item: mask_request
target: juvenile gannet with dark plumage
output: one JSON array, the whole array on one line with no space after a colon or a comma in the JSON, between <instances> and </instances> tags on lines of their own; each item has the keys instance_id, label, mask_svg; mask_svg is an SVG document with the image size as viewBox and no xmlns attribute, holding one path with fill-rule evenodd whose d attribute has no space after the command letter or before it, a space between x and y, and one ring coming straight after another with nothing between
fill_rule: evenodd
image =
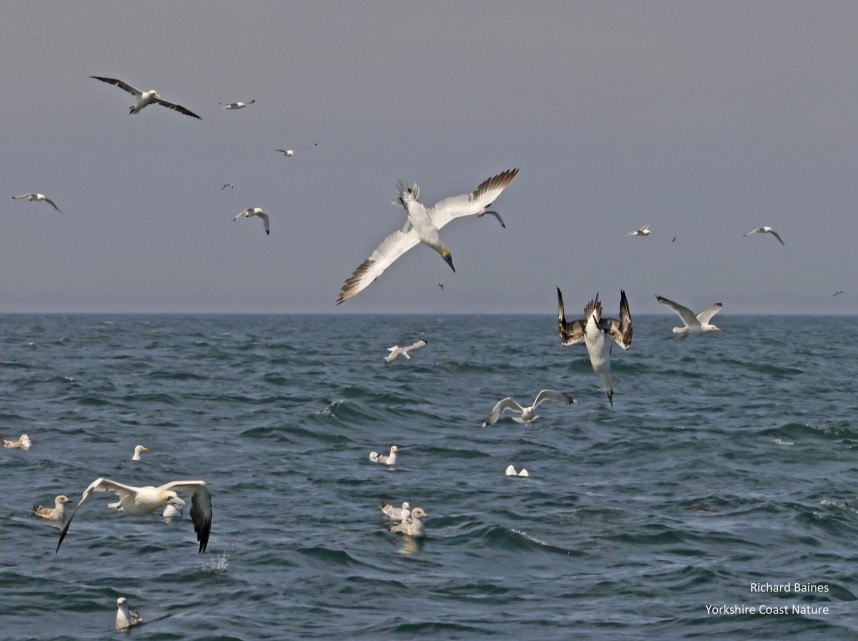
<instances>
[{"instance_id":1,"label":"juvenile gannet with dark plumage","mask_svg":"<svg viewBox=\"0 0 858 641\"><path fill-rule=\"evenodd\" d=\"M555 390L544 389L539 392L531 406L524 407L511 398L507 397L499 401L484 420L482 424L483 427L494 424L502 415L505 411L518 412L518 415L512 417L514 421L522 424L527 425L536 420L539 416L534 414L537 407L546 400L554 400L569 404L577 402L572 397Z\"/></svg>"},{"instance_id":2,"label":"juvenile gannet with dark plumage","mask_svg":"<svg viewBox=\"0 0 858 641\"><path fill-rule=\"evenodd\" d=\"M119 500L106 506L137 516L146 515L159 508L169 504L180 506L185 506L185 501L178 496L178 492L190 493L192 497L191 517L201 553L206 549L211 529L212 515L211 497L205 482L200 480L173 481L157 487L152 486L136 487L120 483L104 478L98 478L86 488L79 502L60 535L56 551L58 551L77 512L92 492L113 492L118 495Z\"/></svg>"},{"instance_id":3,"label":"juvenile gannet with dark plumage","mask_svg":"<svg viewBox=\"0 0 858 641\"><path fill-rule=\"evenodd\" d=\"M142 616L136 611L130 611L127 605L127 601L125 597L119 597L117 600L117 606L118 606L115 623L115 629L121 630L143 622Z\"/></svg>"},{"instance_id":4,"label":"juvenile gannet with dark plumage","mask_svg":"<svg viewBox=\"0 0 858 641\"><path fill-rule=\"evenodd\" d=\"M119 87L136 97L136 103L129 108L129 114L138 114L142 109L151 104L158 104L183 114L198 119L202 118L181 105L167 101L161 98L155 90L142 91L120 80L106 77L91 76L89 77Z\"/></svg>"},{"instance_id":5,"label":"juvenile gannet with dark plumage","mask_svg":"<svg viewBox=\"0 0 858 641\"><path fill-rule=\"evenodd\" d=\"M53 508L48 507L37 504L33 506L33 512L38 516L44 519L54 521L62 521L64 517L64 504L70 501L65 495L59 495L55 497L55 504Z\"/></svg>"},{"instance_id":6,"label":"juvenile gannet with dark plumage","mask_svg":"<svg viewBox=\"0 0 858 641\"><path fill-rule=\"evenodd\" d=\"M615 343L625 351L630 347L633 333L631 316L625 292L621 290L620 319L602 318L602 308L598 293L595 298L586 305L583 318L567 322L565 318L564 307L561 291L558 286L558 327L561 343L566 346L584 342L587 348L592 367L601 380L603 386L612 407L613 388L610 373L610 355L612 344Z\"/></svg>"},{"instance_id":7,"label":"juvenile gannet with dark plumage","mask_svg":"<svg viewBox=\"0 0 858 641\"><path fill-rule=\"evenodd\" d=\"M358 294L375 280L396 260L414 246L423 243L438 252L455 273L450 251L441 241L438 231L454 219L465 216L480 216L491 213L497 216L499 221L504 224L497 214L488 210L496 198L503 192L518 173L518 169L505 171L481 183L476 190L470 193L443 199L429 209L419 202L419 187L415 184L407 185L398 181L398 199L394 202L406 210L408 218L402 228L387 236L373 252L352 274L342 287L336 304L341 304Z\"/></svg>"},{"instance_id":8,"label":"juvenile gannet with dark plumage","mask_svg":"<svg viewBox=\"0 0 858 641\"><path fill-rule=\"evenodd\" d=\"M691 335L696 335L711 332L721 332L720 328L709 322L713 316L719 312L722 308L722 302L717 302L709 308L695 316L692 310L661 296L656 295L658 302L668 306L678 315L684 324L684 327L675 327L672 329L673 333L679 334L680 338L684 339Z\"/></svg>"}]
</instances>

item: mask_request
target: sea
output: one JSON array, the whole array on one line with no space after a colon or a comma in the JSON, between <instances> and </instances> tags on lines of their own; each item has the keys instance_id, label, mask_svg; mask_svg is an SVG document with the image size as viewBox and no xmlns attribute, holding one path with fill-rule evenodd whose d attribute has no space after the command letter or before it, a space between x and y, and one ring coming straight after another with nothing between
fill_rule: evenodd
<instances>
[{"instance_id":1,"label":"sea","mask_svg":"<svg viewBox=\"0 0 858 641\"><path fill-rule=\"evenodd\" d=\"M0 315L0 437L30 436L31 450L1 449L0 638L13 640L510 639L562 640L791 639L858 639L858 323L856 317L738 316L723 312L717 319L722 332L680 340L672 332L674 314L635 316L632 348L612 352L613 408L609 403L581 345L561 346L554 315ZM56 551L60 526L32 515L31 507L65 493L75 506L86 486L100 476L133 485L157 485L174 480L205 480L212 495L213 523L207 550L200 554L190 518L136 517L106 508L112 494L94 493L79 509L60 550ZM546 387L574 396L575 404L546 401L527 427L506 416L488 428L481 424L495 403L507 395L526 405ZM380 502L424 507L426 536L416 539L390 532ZM115 601L123 595L145 622L125 632L114 631ZM406 359L383 363L388 346L428 341ZM394 443L401 449L394 467L370 462L370 451L386 452ZM529 470L527 478L504 475L509 464ZM129 460L137 443L150 448L138 462Z\"/></svg>"}]
</instances>

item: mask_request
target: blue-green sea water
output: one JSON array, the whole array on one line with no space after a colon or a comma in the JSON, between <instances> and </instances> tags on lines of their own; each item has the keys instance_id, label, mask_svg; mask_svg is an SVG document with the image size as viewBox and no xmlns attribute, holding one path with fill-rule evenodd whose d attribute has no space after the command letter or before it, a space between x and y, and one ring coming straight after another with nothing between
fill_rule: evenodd
<instances>
[{"instance_id":1,"label":"blue-green sea water","mask_svg":"<svg viewBox=\"0 0 858 641\"><path fill-rule=\"evenodd\" d=\"M563 348L551 313L537 316L14 315L0 317L0 437L30 434L32 450L0 449L3 491L0 495L0 638L7 639L290 639L803 639L852 640L858 636L858 324L854 317L718 316L723 333L678 340L671 332L675 315L636 316L632 348L613 351L614 407L610 407L581 345ZM134 485L203 478L212 492L214 519L207 552L199 555L191 521L131 516L105 508L112 496L97 493L81 507L58 554L54 553L60 528L29 513L62 492L76 501L98 475ZM541 388L555 388L575 396L577 404L543 403L538 421L526 427L506 418L484 429L480 422L504 395L529 403ZM425 538L414 541L388 531L378 505L381 500L422 506L429 514ZM122 594L146 621L125 634L112 630L116 598ZM429 340L409 361L381 362L389 345ZM402 447L395 468L372 464L367 453ZM529 469L529 479L504 476L508 464ZM151 450L137 463L129 460L138 442Z\"/></svg>"}]
</instances>

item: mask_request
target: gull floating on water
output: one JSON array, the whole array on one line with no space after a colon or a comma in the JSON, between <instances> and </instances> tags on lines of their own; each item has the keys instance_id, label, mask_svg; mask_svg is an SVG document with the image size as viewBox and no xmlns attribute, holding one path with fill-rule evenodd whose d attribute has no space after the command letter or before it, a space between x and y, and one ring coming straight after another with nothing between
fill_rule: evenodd
<instances>
[{"instance_id":1,"label":"gull floating on water","mask_svg":"<svg viewBox=\"0 0 858 641\"><path fill-rule=\"evenodd\" d=\"M55 210L62 214L63 213L51 199L41 193L30 193L14 196L11 197L14 199L19 199L28 201L33 202L37 202L41 201L46 202L52 206Z\"/></svg>"},{"instance_id":2,"label":"gull floating on water","mask_svg":"<svg viewBox=\"0 0 858 641\"><path fill-rule=\"evenodd\" d=\"M776 231L774 231L772 227L768 226L761 226L763 227L758 227L751 230L742 236L747 237L756 233L767 233L773 235L782 245L786 245Z\"/></svg>"},{"instance_id":3,"label":"gull floating on water","mask_svg":"<svg viewBox=\"0 0 858 641\"><path fill-rule=\"evenodd\" d=\"M31 441L27 434L22 434L17 440L13 440L3 439L4 448L15 449L29 450L31 446Z\"/></svg>"},{"instance_id":4,"label":"gull floating on water","mask_svg":"<svg viewBox=\"0 0 858 641\"><path fill-rule=\"evenodd\" d=\"M55 503L53 508L48 507L37 504L33 506L33 512L38 516L44 519L52 521L62 521L64 517L64 504L70 501L66 495L59 495L55 497Z\"/></svg>"},{"instance_id":5,"label":"gull floating on water","mask_svg":"<svg viewBox=\"0 0 858 641\"><path fill-rule=\"evenodd\" d=\"M117 600L117 606L118 606L115 623L115 629L120 630L125 629L143 622L142 616L136 611L130 611L127 605L127 601L125 597L119 597Z\"/></svg>"},{"instance_id":6,"label":"gull floating on water","mask_svg":"<svg viewBox=\"0 0 858 641\"><path fill-rule=\"evenodd\" d=\"M230 103L218 103L225 110L237 110L242 109L246 107L255 103L255 99L245 102L238 101Z\"/></svg>"},{"instance_id":7,"label":"gull floating on water","mask_svg":"<svg viewBox=\"0 0 858 641\"><path fill-rule=\"evenodd\" d=\"M424 527L421 519L428 517L428 515L421 507L417 507L412 510L410 514L398 524L390 527L391 532L399 533L413 537L421 537L424 533Z\"/></svg>"},{"instance_id":8,"label":"gull floating on water","mask_svg":"<svg viewBox=\"0 0 858 641\"><path fill-rule=\"evenodd\" d=\"M143 452L148 452L149 449L142 445L136 445L134 449L133 455L131 459L133 461L137 461L141 460L140 454Z\"/></svg>"},{"instance_id":9,"label":"gull floating on water","mask_svg":"<svg viewBox=\"0 0 858 641\"><path fill-rule=\"evenodd\" d=\"M398 204L407 210L408 218L402 228L388 235L372 253L352 274L342 287L336 304L341 304L358 294L380 276L389 266L410 249L422 242L438 252L455 272L449 250L441 241L438 231L455 218L475 215L479 217L492 212L488 210L496 198L503 192L518 173L518 169L505 171L484 181L471 193L443 199L428 209L418 201L419 188L416 184L408 185L398 182Z\"/></svg>"},{"instance_id":10,"label":"gull floating on water","mask_svg":"<svg viewBox=\"0 0 858 641\"><path fill-rule=\"evenodd\" d=\"M626 237L631 236L649 236L651 233L650 228L652 223L649 223L631 232L626 235Z\"/></svg>"},{"instance_id":11,"label":"gull floating on water","mask_svg":"<svg viewBox=\"0 0 858 641\"><path fill-rule=\"evenodd\" d=\"M399 449L396 445L392 445L387 456L379 454L378 452L372 451L369 455L369 459L373 462L382 464L393 465L395 464Z\"/></svg>"},{"instance_id":12,"label":"gull floating on water","mask_svg":"<svg viewBox=\"0 0 858 641\"><path fill-rule=\"evenodd\" d=\"M529 474L526 468L522 468L521 470L517 472L511 463L505 470L505 476L513 476L528 477Z\"/></svg>"},{"instance_id":13,"label":"gull floating on water","mask_svg":"<svg viewBox=\"0 0 858 641\"><path fill-rule=\"evenodd\" d=\"M106 77L90 76L92 78L119 87L136 97L136 103L129 108L129 114L138 114L142 109L151 104L159 104L183 114L194 118L201 119L199 116L181 105L167 101L161 98L155 90L142 91L120 80Z\"/></svg>"},{"instance_id":14,"label":"gull floating on water","mask_svg":"<svg viewBox=\"0 0 858 641\"><path fill-rule=\"evenodd\" d=\"M254 216L260 217L263 221L266 234L270 234L270 229L269 216L260 208L247 208L235 216L233 220L234 221L241 217L248 218Z\"/></svg>"},{"instance_id":15,"label":"gull floating on water","mask_svg":"<svg viewBox=\"0 0 858 641\"><path fill-rule=\"evenodd\" d=\"M420 339L408 346L400 347L396 345L387 348L390 353L382 360L386 363L391 362L401 356L402 356L407 360L411 360L409 353L412 350L425 346L428 342L424 339Z\"/></svg>"},{"instance_id":16,"label":"gull floating on water","mask_svg":"<svg viewBox=\"0 0 858 641\"><path fill-rule=\"evenodd\" d=\"M714 331L719 333L721 329L708 321L722 309L722 302L717 302L709 308L695 316L692 310L663 297L656 295L658 302L668 306L678 315L684 324L684 327L675 327L671 330L676 334L679 334L682 339L686 338L690 335L696 335Z\"/></svg>"},{"instance_id":17,"label":"gull floating on water","mask_svg":"<svg viewBox=\"0 0 858 641\"><path fill-rule=\"evenodd\" d=\"M394 507L382 500L380 508L383 513L389 518L397 521L401 521L408 517L411 513L410 504L408 501L403 502L401 508Z\"/></svg>"},{"instance_id":18,"label":"gull floating on water","mask_svg":"<svg viewBox=\"0 0 858 641\"><path fill-rule=\"evenodd\" d=\"M592 367L601 380L603 386L612 407L613 388L610 373L610 357L612 341L625 350L630 348L633 333L632 321L625 292L621 290L620 319L602 318L602 308L598 293L595 298L586 305L583 318L567 322L565 318L564 307L561 291L558 286L558 329L562 345L567 346L584 342L587 348Z\"/></svg>"},{"instance_id":19,"label":"gull floating on water","mask_svg":"<svg viewBox=\"0 0 858 641\"><path fill-rule=\"evenodd\" d=\"M543 389L537 395L531 406L522 406L510 397L502 398L493 408L482 424L483 427L494 424L501 416L505 411L518 412L518 415L512 417L515 422L527 425L536 420L539 416L535 414L535 410L540 404L546 400L555 400L569 404L577 402L572 397L558 391L547 389Z\"/></svg>"},{"instance_id":20,"label":"gull floating on water","mask_svg":"<svg viewBox=\"0 0 858 641\"><path fill-rule=\"evenodd\" d=\"M77 506L60 534L56 551L58 551L78 510L92 492L113 492L118 495L119 500L106 506L137 516L149 514L158 508L170 504L184 507L185 501L178 496L177 492L183 492L192 494L191 517L201 553L206 549L211 529L212 515L211 497L205 482L200 480L173 481L157 487L151 486L135 487L104 478L98 478L86 488Z\"/></svg>"}]
</instances>

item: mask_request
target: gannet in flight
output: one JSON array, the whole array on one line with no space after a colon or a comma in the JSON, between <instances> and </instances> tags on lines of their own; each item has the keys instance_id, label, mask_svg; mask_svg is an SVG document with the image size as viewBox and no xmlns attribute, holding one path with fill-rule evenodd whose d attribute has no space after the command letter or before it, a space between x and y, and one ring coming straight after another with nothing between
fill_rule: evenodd
<instances>
[{"instance_id":1,"label":"gannet in flight","mask_svg":"<svg viewBox=\"0 0 858 641\"><path fill-rule=\"evenodd\" d=\"M374 451L369 454L369 459L373 462L382 464L393 465L395 464L399 449L396 445L392 445L388 455L382 455Z\"/></svg>"},{"instance_id":2,"label":"gannet in flight","mask_svg":"<svg viewBox=\"0 0 858 641\"><path fill-rule=\"evenodd\" d=\"M636 230L627 234L626 236L649 236L651 233L650 228L652 223L649 223Z\"/></svg>"},{"instance_id":3,"label":"gannet in flight","mask_svg":"<svg viewBox=\"0 0 858 641\"><path fill-rule=\"evenodd\" d=\"M55 210L62 214L63 213L51 199L41 193L30 193L16 196L12 196L13 199L19 199L28 201L32 202L36 202L41 201L49 203Z\"/></svg>"},{"instance_id":4,"label":"gannet in flight","mask_svg":"<svg viewBox=\"0 0 858 641\"><path fill-rule=\"evenodd\" d=\"M133 455L131 459L133 461L137 461L141 460L140 454L143 452L148 452L149 449L142 445L136 445L134 449Z\"/></svg>"},{"instance_id":5,"label":"gannet in flight","mask_svg":"<svg viewBox=\"0 0 858 641\"><path fill-rule=\"evenodd\" d=\"M218 104L225 110L235 110L242 109L246 107L255 103L255 99L245 102L238 101L230 103L225 103L219 102Z\"/></svg>"},{"instance_id":6,"label":"gannet in flight","mask_svg":"<svg viewBox=\"0 0 858 641\"><path fill-rule=\"evenodd\" d=\"M64 504L70 501L65 495L59 495L55 497L55 504L53 508L48 507L37 504L33 506L33 512L38 516L44 519L54 521L62 521L64 517Z\"/></svg>"},{"instance_id":7,"label":"gannet in flight","mask_svg":"<svg viewBox=\"0 0 858 641\"><path fill-rule=\"evenodd\" d=\"M410 515L410 503L407 501L403 502L401 508L394 507L382 500L380 508L383 513L390 519L398 521L402 521Z\"/></svg>"},{"instance_id":8,"label":"gannet in flight","mask_svg":"<svg viewBox=\"0 0 858 641\"><path fill-rule=\"evenodd\" d=\"M633 332L632 321L625 292L621 290L620 319L602 318L602 307L598 295L585 306L584 318L566 322L561 291L558 286L558 328L562 345L567 346L584 342L587 348L592 367L599 377L612 407L613 388L610 373L610 356L612 341L626 351L630 346Z\"/></svg>"},{"instance_id":9,"label":"gannet in flight","mask_svg":"<svg viewBox=\"0 0 858 641\"><path fill-rule=\"evenodd\" d=\"M577 402L572 397L556 390L543 389L537 395L532 405L524 407L511 398L507 397L499 401L484 420L482 424L483 427L494 424L501 416L505 411L518 412L518 415L512 417L514 421L522 424L527 425L536 420L539 416L535 414L535 410L544 400L555 400L569 404Z\"/></svg>"},{"instance_id":10,"label":"gannet in flight","mask_svg":"<svg viewBox=\"0 0 858 641\"><path fill-rule=\"evenodd\" d=\"M4 448L29 450L31 446L31 441L27 434L22 434L17 440L13 440L3 439Z\"/></svg>"},{"instance_id":11,"label":"gannet in flight","mask_svg":"<svg viewBox=\"0 0 858 641\"><path fill-rule=\"evenodd\" d=\"M511 463L505 470L505 476L513 476L528 477L529 474L526 468L522 468L521 470L517 472Z\"/></svg>"},{"instance_id":12,"label":"gannet in flight","mask_svg":"<svg viewBox=\"0 0 858 641\"><path fill-rule=\"evenodd\" d=\"M402 356L408 360L412 359L408 353L412 350L425 346L429 342L424 339L420 339L408 346L400 347L396 345L387 348L390 353L382 360L386 363L391 362L400 356Z\"/></svg>"},{"instance_id":13,"label":"gannet in flight","mask_svg":"<svg viewBox=\"0 0 858 641\"><path fill-rule=\"evenodd\" d=\"M786 245L785 244L777 232L774 231L772 227L768 226L761 226L763 227L758 227L751 230L742 236L747 237L756 233L767 233L773 235L782 245Z\"/></svg>"},{"instance_id":14,"label":"gannet in flight","mask_svg":"<svg viewBox=\"0 0 858 641\"><path fill-rule=\"evenodd\" d=\"M499 195L503 192L518 173L518 169L505 171L486 180L472 193L445 198L428 209L418 201L419 187L415 184L409 185L399 182L397 204L407 210L408 218L402 228L388 235L372 253L352 274L342 286L337 303L341 304L358 294L382 274L390 265L411 248L422 243L436 250L455 272L449 250L441 241L438 231L455 218L474 215L479 216L491 213L488 209Z\"/></svg>"},{"instance_id":15,"label":"gannet in flight","mask_svg":"<svg viewBox=\"0 0 858 641\"><path fill-rule=\"evenodd\" d=\"M168 504L184 506L186 502L178 496L177 492L190 493L192 497L191 517L201 553L206 549L211 528L212 516L211 497L205 482L200 480L173 481L157 487L152 486L136 487L120 483L104 478L98 478L86 488L75 510L69 518L60 535L56 551L58 551L78 510L92 492L113 492L118 495L119 500L106 506L137 516L145 515Z\"/></svg>"},{"instance_id":16,"label":"gannet in flight","mask_svg":"<svg viewBox=\"0 0 858 641\"><path fill-rule=\"evenodd\" d=\"M119 87L136 97L136 103L129 108L129 114L137 114L145 107L151 104L159 104L183 114L194 118L201 119L199 116L181 105L167 101L161 98L155 90L142 91L118 79L94 76L89 77Z\"/></svg>"},{"instance_id":17,"label":"gannet in flight","mask_svg":"<svg viewBox=\"0 0 858 641\"><path fill-rule=\"evenodd\" d=\"M692 310L663 297L656 295L658 302L668 306L678 315L684 324L684 327L675 327L672 329L673 333L679 334L682 339L686 338L690 335L695 335L710 332L721 332L720 328L714 325L709 323L710 319L722 309L722 302L717 302L709 308L695 316Z\"/></svg>"},{"instance_id":18,"label":"gannet in flight","mask_svg":"<svg viewBox=\"0 0 858 641\"><path fill-rule=\"evenodd\" d=\"M132 626L144 622L138 611L130 611L125 597L119 597L117 600L117 606L118 606L115 623L115 629L122 630Z\"/></svg>"},{"instance_id":19,"label":"gannet in flight","mask_svg":"<svg viewBox=\"0 0 858 641\"><path fill-rule=\"evenodd\" d=\"M263 220L265 230L266 234L270 234L270 229L269 216L260 208L247 208L235 216L233 220L234 221L241 217L248 218L253 216L257 216Z\"/></svg>"},{"instance_id":20,"label":"gannet in flight","mask_svg":"<svg viewBox=\"0 0 858 641\"><path fill-rule=\"evenodd\" d=\"M390 532L400 533L408 536L417 537L423 536L424 532L423 524L421 519L428 517L428 515L421 507L417 507L412 510L410 514L398 524L390 527Z\"/></svg>"}]
</instances>

